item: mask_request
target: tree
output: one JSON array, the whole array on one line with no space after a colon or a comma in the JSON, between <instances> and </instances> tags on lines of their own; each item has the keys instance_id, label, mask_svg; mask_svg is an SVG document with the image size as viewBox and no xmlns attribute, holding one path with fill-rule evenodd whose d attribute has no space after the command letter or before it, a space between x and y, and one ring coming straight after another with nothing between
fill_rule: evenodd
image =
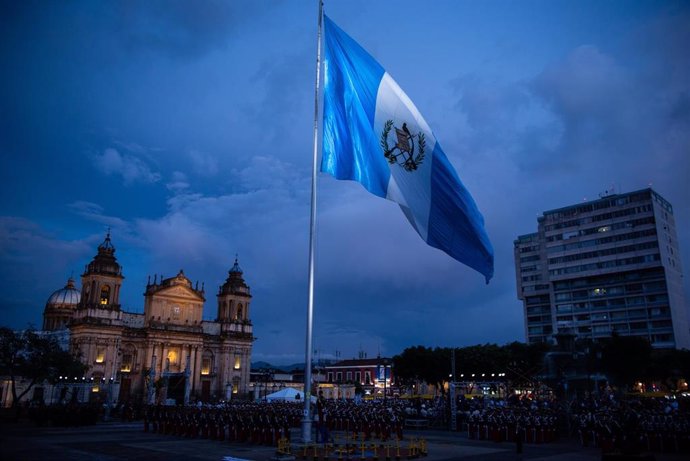
<instances>
[{"instance_id":1,"label":"tree","mask_svg":"<svg viewBox=\"0 0 690 461\"><path fill-rule=\"evenodd\" d=\"M22 398L37 384L47 381L53 383L57 382L59 376L82 376L87 367L76 356L61 348L56 338L38 333L32 329L28 329L22 332L16 332L6 327L0 327L0 374L8 376L11 382L12 402L13 407L17 407ZM28 380L28 385L22 392L18 394L16 383L21 378Z\"/></svg>"},{"instance_id":2,"label":"tree","mask_svg":"<svg viewBox=\"0 0 690 461\"><path fill-rule=\"evenodd\" d=\"M442 385L443 381L447 379L450 368L450 354L448 349L443 349L439 348L433 349L422 346L418 346L405 349L401 354L394 357L393 361L397 378L404 384L411 384L417 381L423 381L430 384L433 384L443 389Z\"/></svg>"},{"instance_id":3,"label":"tree","mask_svg":"<svg viewBox=\"0 0 690 461\"><path fill-rule=\"evenodd\" d=\"M649 342L643 338L635 336L621 336L614 333L611 337L601 340L602 362L603 371L606 373L612 383L625 391L632 382L645 376L647 369L650 365L652 354L652 348Z\"/></svg>"}]
</instances>

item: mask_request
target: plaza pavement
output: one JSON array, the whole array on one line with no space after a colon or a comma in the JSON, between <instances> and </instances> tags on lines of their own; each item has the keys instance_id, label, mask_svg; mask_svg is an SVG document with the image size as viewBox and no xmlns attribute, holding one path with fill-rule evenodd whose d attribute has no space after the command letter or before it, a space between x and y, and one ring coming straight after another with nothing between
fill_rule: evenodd
<instances>
[{"instance_id":1,"label":"plaza pavement","mask_svg":"<svg viewBox=\"0 0 690 461\"><path fill-rule=\"evenodd\" d=\"M200 439L189 439L143 432L142 422L128 423L115 422L75 428L39 427L28 424L3 424L0 428L0 461L107 461L124 460L147 461L222 461L227 457L243 460L266 461L275 458L275 448ZM525 444L522 455L516 454L515 444L470 440L463 434L432 430L406 431L406 439L415 436L426 438L428 445L428 456L419 459L430 461L504 461L592 461L602 459L599 449L582 447L574 440L560 440L554 443L535 445ZM687 461L685 456L668 454L655 454L656 461ZM297 439L298 431L293 429L293 440ZM359 460L359 456L354 456L352 460ZM296 460L303 459L297 454Z\"/></svg>"}]
</instances>

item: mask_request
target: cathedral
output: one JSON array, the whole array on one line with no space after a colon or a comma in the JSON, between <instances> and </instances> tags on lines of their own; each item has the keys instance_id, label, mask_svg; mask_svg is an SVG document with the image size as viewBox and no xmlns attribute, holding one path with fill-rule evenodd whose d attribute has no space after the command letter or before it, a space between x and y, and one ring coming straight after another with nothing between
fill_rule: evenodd
<instances>
[{"instance_id":1,"label":"cathedral","mask_svg":"<svg viewBox=\"0 0 690 461\"><path fill-rule=\"evenodd\" d=\"M182 270L174 277L149 280L145 288L143 314L127 312L121 309L119 298L124 277L116 256L109 232L92 261L86 266L81 278L81 292L71 278L65 287L52 294L45 305L43 329L47 331L69 330L69 346L88 367L84 378L91 395L82 398L94 398L93 394L109 392L109 399L124 401L183 403L194 401L226 400L248 392L252 344L254 339L250 314L251 293L236 259L217 295L217 316L215 321L203 321L202 315L205 298L204 286L191 283Z\"/></svg>"}]
</instances>

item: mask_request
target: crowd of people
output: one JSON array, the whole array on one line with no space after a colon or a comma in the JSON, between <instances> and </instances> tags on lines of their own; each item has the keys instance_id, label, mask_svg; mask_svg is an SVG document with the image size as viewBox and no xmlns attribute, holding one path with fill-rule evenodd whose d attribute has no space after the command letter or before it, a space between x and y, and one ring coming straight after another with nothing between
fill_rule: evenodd
<instances>
[{"instance_id":1,"label":"crowd of people","mask_svg":"<svg viewBox=\"0 0 690 461\"><path fill-rule=\"evenodd\" d=\"M514 396L504 399L459 397L457 404L457 429L466 433L469 439L521 443L549 443L562 434L578 437L582 446L596 446L606 453L614 451L628 453L653 452L690 453L690 399L647 398L639 396L614 397L612 393L600 398L591 396L564 404L553 399L521 398ZM35 423L62 426L76 426L95 423L106 415L128 421L143 419L144 431L190 438L203 438L255 444L276 445L280 439L290 439L291 430L302 426L303 402L254 402L237 400L216 405L199 405L179 406L119 404L105 410L102 405L90 404L33 405L28 407L28 415ZM423 402L419 399L327 400L320 396L312 407L316 442L332 442L335 434L350 440L387 442L402 439L407 420L433 419L439 412L439 405L445 406L444 428L449 421L450 409L445 400Z\"/></svg>"},{"instance_id":2,"label":"crowd of people","mask_svg":"<svg viewBox=\"0 0 690 461\"><path fill-rule=\"evenodd\" d=\"M572 430L579 438L582 446L599 446L604 452L617 451L634 453L642 451L655 452L690 453L690 402L686 400L670 400L663 398L637 398L617 399L611 395L601 398L591 397L581 401L574 402L570 409Z\"/></svg>"},{"instance_id":3,"label":"crowd of people","mask_svg":"<svg viewBox=\"0 0 690 461\"><path fill-rule=\"evenodd\" d=\"M316 423L319 431L317 439L321 441L328 441L330 433L334 431L344 431L350 438L366 440L376 439L384 442L393 438L402 440L405 417L405 411L408 405L404 400L377 400L358 402L347 400L326 400L320 397L317 403Z\"/></svg>"},{"instance_id":4,"label":"crowd of people","mask_svg":"<svg viewBox=\"0 0 690 461\"><path fill-rule=\"evenodd\" d=\"M303 404L298 402L256 402L235 401L211 406L148 406L144 412L144 431L193 438L203 438L270 445L276 445L281 438L290 439L290 430L301 426L303 410ZM316 441L325 443L332 440L332 433L339 432L349 439L386 441L395 438L401 440L403 436L404 414L405 405L402 401L392 400L363 402L358 404L352 401L319 399L314 408L314 427L316 431Z\"/></svg>"},{"instance_id":5,"label":"crowd of people","mask_svg":"<svg viewBox=\"0 0 690 461\"><path fill-rule=\"evenodd\" d=\"M279 402L275 403L235 401L235 402L212 406L148 406L144 412L144 431L190 438L206 438L214 440L271 445L276 445L280 438L290 438L290 428L298 426L301 419L301 408L299 404Z\"/></svg>"},{"instance_id":6,"label":"crowd of people","mask_svg":"<svg viewBox=\"0 0 690 461\"><path fill-rule=\"evenodd\" d=\"M460 399L458 405L457 424L458 430L466 431L469 439L516 442L518 438L523 443L546 443L554 440L558 437L559 421L559 411L553 401L545 400L521 399L514 397L507 399L487 399L479 397L471 399Z\"/></svg>"}]
</instances>

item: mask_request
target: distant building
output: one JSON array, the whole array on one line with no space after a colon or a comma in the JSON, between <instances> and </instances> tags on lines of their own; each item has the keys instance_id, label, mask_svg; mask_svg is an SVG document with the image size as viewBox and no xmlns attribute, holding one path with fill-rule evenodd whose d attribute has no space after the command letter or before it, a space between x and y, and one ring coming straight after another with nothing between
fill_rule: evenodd
<instances>
[{"instance_id":1,"label":"distant building","mask_svg":"<svg viewBox=\"0 0 690 461\"><path fill-rule=\"evenodd\" d=\"M651 188L628 193L607 195L597 200L544 212L538 219L538 232L519 236L514 243L518 298L523 301L526 339L531 343L548 341L560 328L571 328L578 337L593 338L609 337L614 333L644 337L656 348L690 348L689 314L682 283L682 271L672 205Z\"/></svg>"},{"instance_id":2,"label":"distant building","mask_svg":"<svg viewBox=\"0 0 690 461\"><path fill-rule=\"evenodd\" d=\"M334 396L334 398L354 398L354 387L361 387L365 394L375 396L392 395L395 389L392 362L391 358L385 358L380 357L370 359L366 358L343 360L323 367L323 371L325 375L325 384L331 384L343 389L344 394ZM343 385L351 385L352 389Z\"/></svg>"},{"instance_id":3,"label":"distant building","mask_svg":"<svg viewBox=\"0 0 690 461\"><path fill-rule=\"evenodd\" d=\"M187 402L192 398L205 401L231 399L233 394L248 393L252 345L254 340L250 312L251 294L236 259L217 295L217 317L215 321L202 321L205 292L203 286L193 285L181 270L175 277L149 280L145 288L143 314L126 312L120 308L120 292L124 277L115 256L109 233L81 277L81 292L71 278L65 287L50 295L44 311L44 330L55 331L66 328L69 332L69 347L80 354L88 369L87 375L76 382L84 384L80 401L108 393L110 400L166 401ZM60 396L46 396L45 401L64 399L65 390L74 388L74 377L65 377L65 384L50 391Z\"/></svg>"}]
</instances>

